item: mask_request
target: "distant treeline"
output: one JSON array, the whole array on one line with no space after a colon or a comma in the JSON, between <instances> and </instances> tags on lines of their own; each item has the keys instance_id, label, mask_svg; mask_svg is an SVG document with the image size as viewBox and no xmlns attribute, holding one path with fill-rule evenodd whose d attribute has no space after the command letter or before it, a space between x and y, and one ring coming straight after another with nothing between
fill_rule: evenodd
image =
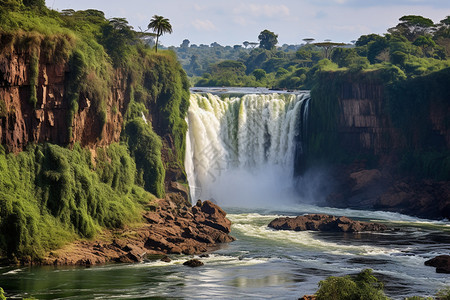
<instances>
[{"instance_id":1,"label":"distant treeline","mask_svg":"<svg viewBox=\"0 0 450 300\"><path fill-rule=\"evenodd\" d=\"M193 77L194 84L198 86L262 86L293 89L311 89L316 71L325 68L329 70L336 69L355 71L380 69L385 68L396 69L400 78L410 78L429 74L433 72L450 66L450 15L435 25L432 20L419 16L414 16L410 15L401 17L398 25L389 29L385 35L370 34L361 36L350 44L335 43L331 41L316 42L311 38L304 39L305 43L301 45L285 45L276 48L277 37L275 33L265 30L259 35L259 43L251 43L245 42L241 45L229 46L224 47L216 43L209 45L189 45L189 41L185 40L181 46L174 48L184 68L189 76Z\"/></svg>"}]
</instances>

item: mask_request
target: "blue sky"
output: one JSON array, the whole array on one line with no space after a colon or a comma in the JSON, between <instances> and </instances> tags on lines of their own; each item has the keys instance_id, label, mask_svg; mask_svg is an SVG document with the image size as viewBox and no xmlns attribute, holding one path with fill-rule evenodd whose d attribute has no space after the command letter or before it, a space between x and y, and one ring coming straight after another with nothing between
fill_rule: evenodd
<instances>
[{"instance_id":1,"label":"blue sky","mask_svg":"<svg viewBox=\"0 0 450 300\"><path fill-rule=\"evenodd\" d=\"M240 44L244 41L257 41L258 33L265 29L270 30L278 34L279 45L284 44L297 44L302 43L302 39L311 37L319 41L330 39L337 42L349 42L356 39L361 35L373 33L384 34L387 29L398 24L398 19L404 15L420 15L431 19L436 23L450 15L450 1L446 0L279 0L275 1L255 0L129 0L122 1L106 0L90 1L86 0L46 0L47 6L56 10L71 8L76 10L97 9L105 12L106 18L117 17L125 17L137 31L139 26L144 29L153 15L161 15L169 19L173 27L174 33L161 37L161 43L166 46L174 45L179 46L184 38L196 44L210 44L215 41L222 45L231 45Z\"/></svg>"}]
</instances>

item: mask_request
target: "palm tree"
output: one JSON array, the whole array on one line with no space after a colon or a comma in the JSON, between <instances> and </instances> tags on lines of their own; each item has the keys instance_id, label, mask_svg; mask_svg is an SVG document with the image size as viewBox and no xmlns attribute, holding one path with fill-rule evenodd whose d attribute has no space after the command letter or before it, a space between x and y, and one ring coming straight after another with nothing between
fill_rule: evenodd
<instances>
[{"instance_id":1,"label":"palm tree","mask_svg":"<svg viewBox=\"0 0 450 300\"><path fill-rule=\"evenodd\" d=\"M165 33L172 33L172 27L170 23L169 24L169 19L165 18L162 16L154 15L150 21L147 28L154 30L152 31L156 33L156 51L157 53L158 41L159 37Z\"/></svg>"}]
</instances>

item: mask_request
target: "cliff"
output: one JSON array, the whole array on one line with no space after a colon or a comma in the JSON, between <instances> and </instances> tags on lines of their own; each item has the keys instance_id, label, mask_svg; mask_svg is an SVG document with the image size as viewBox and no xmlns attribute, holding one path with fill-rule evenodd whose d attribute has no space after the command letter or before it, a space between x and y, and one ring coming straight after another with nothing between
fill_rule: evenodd
<instances>
[{"instance_id":1,"label":"cliff","mask_svg":"<svg viewBox=\"0 0 450 300\"><path fill-rule=\"evenodd\" d=\"M106 102L106 121L104 125L98 117L92 108L91 101L86 95L80 94L78 101L78 109L72 121L69 120L70 103L66 99L66 88L70 79L71 70L68 62L54 63L46 60L44 55L39 59L36 92L37 104L30 103L31 92L32 86L30 82L31 66L31 53L14 51L6 55L0 56L0 104L1 108L0 121L0 143L6 147L7 151L16 153L22 151L28 144L49 142L61 145L72 145L79 142L83 147L95 148L99 146L105 146L119 141L123 123L123 115L126 111L130 100L127 90L127 74L122 70L115 70ZM73 128L71 137L69 133L69 127Z\"/></svg>"},{"instance_id":2,"label":"cliff","mask_svg":"<svg viewBox=\"0 0 450 300\"><path fill-rule=\"evenodd\" d=\"M92 239L105 230L125 229L143 221L143 212L155 209L156 197L181 206L190 205L183 166L186 126L184 118L188 108L189 90L186 76L172 52L155 53L132 35L129 40L123 41L128 47L121 50L119 59L113 60L112 52L106 53L96 40L84 41L92 35L74 37L68 33L51 35L17 30L10 32L0 31L0 251L0 257L7 256L11 261L37 262L50 250L58 248L80 238ZM82 13L102 17L97 10ZM112 28L108 22L100 18L105 28Z\"/></svg>"},{"instance_id":3,"label":"cliff","mask_svg":"<svg viewBox=\"0 0 450 300\"><path fill-rule=\"evenodd\" d=\"M328 203L340 207L371 208L396 211L419 216L435 218L449 217L450 213L450 154L450 127L447 119L450 114L450 93L448 89L450 82L450 68L426 76L405 80L392 80L381 70L366 72L324 72L318 75L317 83L312 92L310 124L308 136L308 150L307 155L311 165L320 163L331 166L337 189L327 197Z\"/></svg>"}]
</instances>

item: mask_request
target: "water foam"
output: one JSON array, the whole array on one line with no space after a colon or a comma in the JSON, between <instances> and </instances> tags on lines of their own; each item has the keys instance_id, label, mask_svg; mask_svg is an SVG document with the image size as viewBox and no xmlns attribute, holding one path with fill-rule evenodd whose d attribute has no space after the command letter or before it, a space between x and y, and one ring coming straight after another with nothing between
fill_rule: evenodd
<instances>
[{"instance_id":1,"label":"water foam","mask_svg":"<svg viewBox=\"0 0 450 300\"><path fill-rule=\"evenodd\" d=\"M297 145L296 138L300 133L300 123L303 118L301 113L302 107L309 100L309 93L284 95L276 94L246 95L242 97L229 97L223 99L216 95L208 94L191 94L190 105L187 119L189 126L187 140L185 165L191 192L191 200L213 198L222 205L241 206L260 206L287 199L292 200L294 196L293 178L294 166L294 157Z\"/></svg>"}]
</instances>

